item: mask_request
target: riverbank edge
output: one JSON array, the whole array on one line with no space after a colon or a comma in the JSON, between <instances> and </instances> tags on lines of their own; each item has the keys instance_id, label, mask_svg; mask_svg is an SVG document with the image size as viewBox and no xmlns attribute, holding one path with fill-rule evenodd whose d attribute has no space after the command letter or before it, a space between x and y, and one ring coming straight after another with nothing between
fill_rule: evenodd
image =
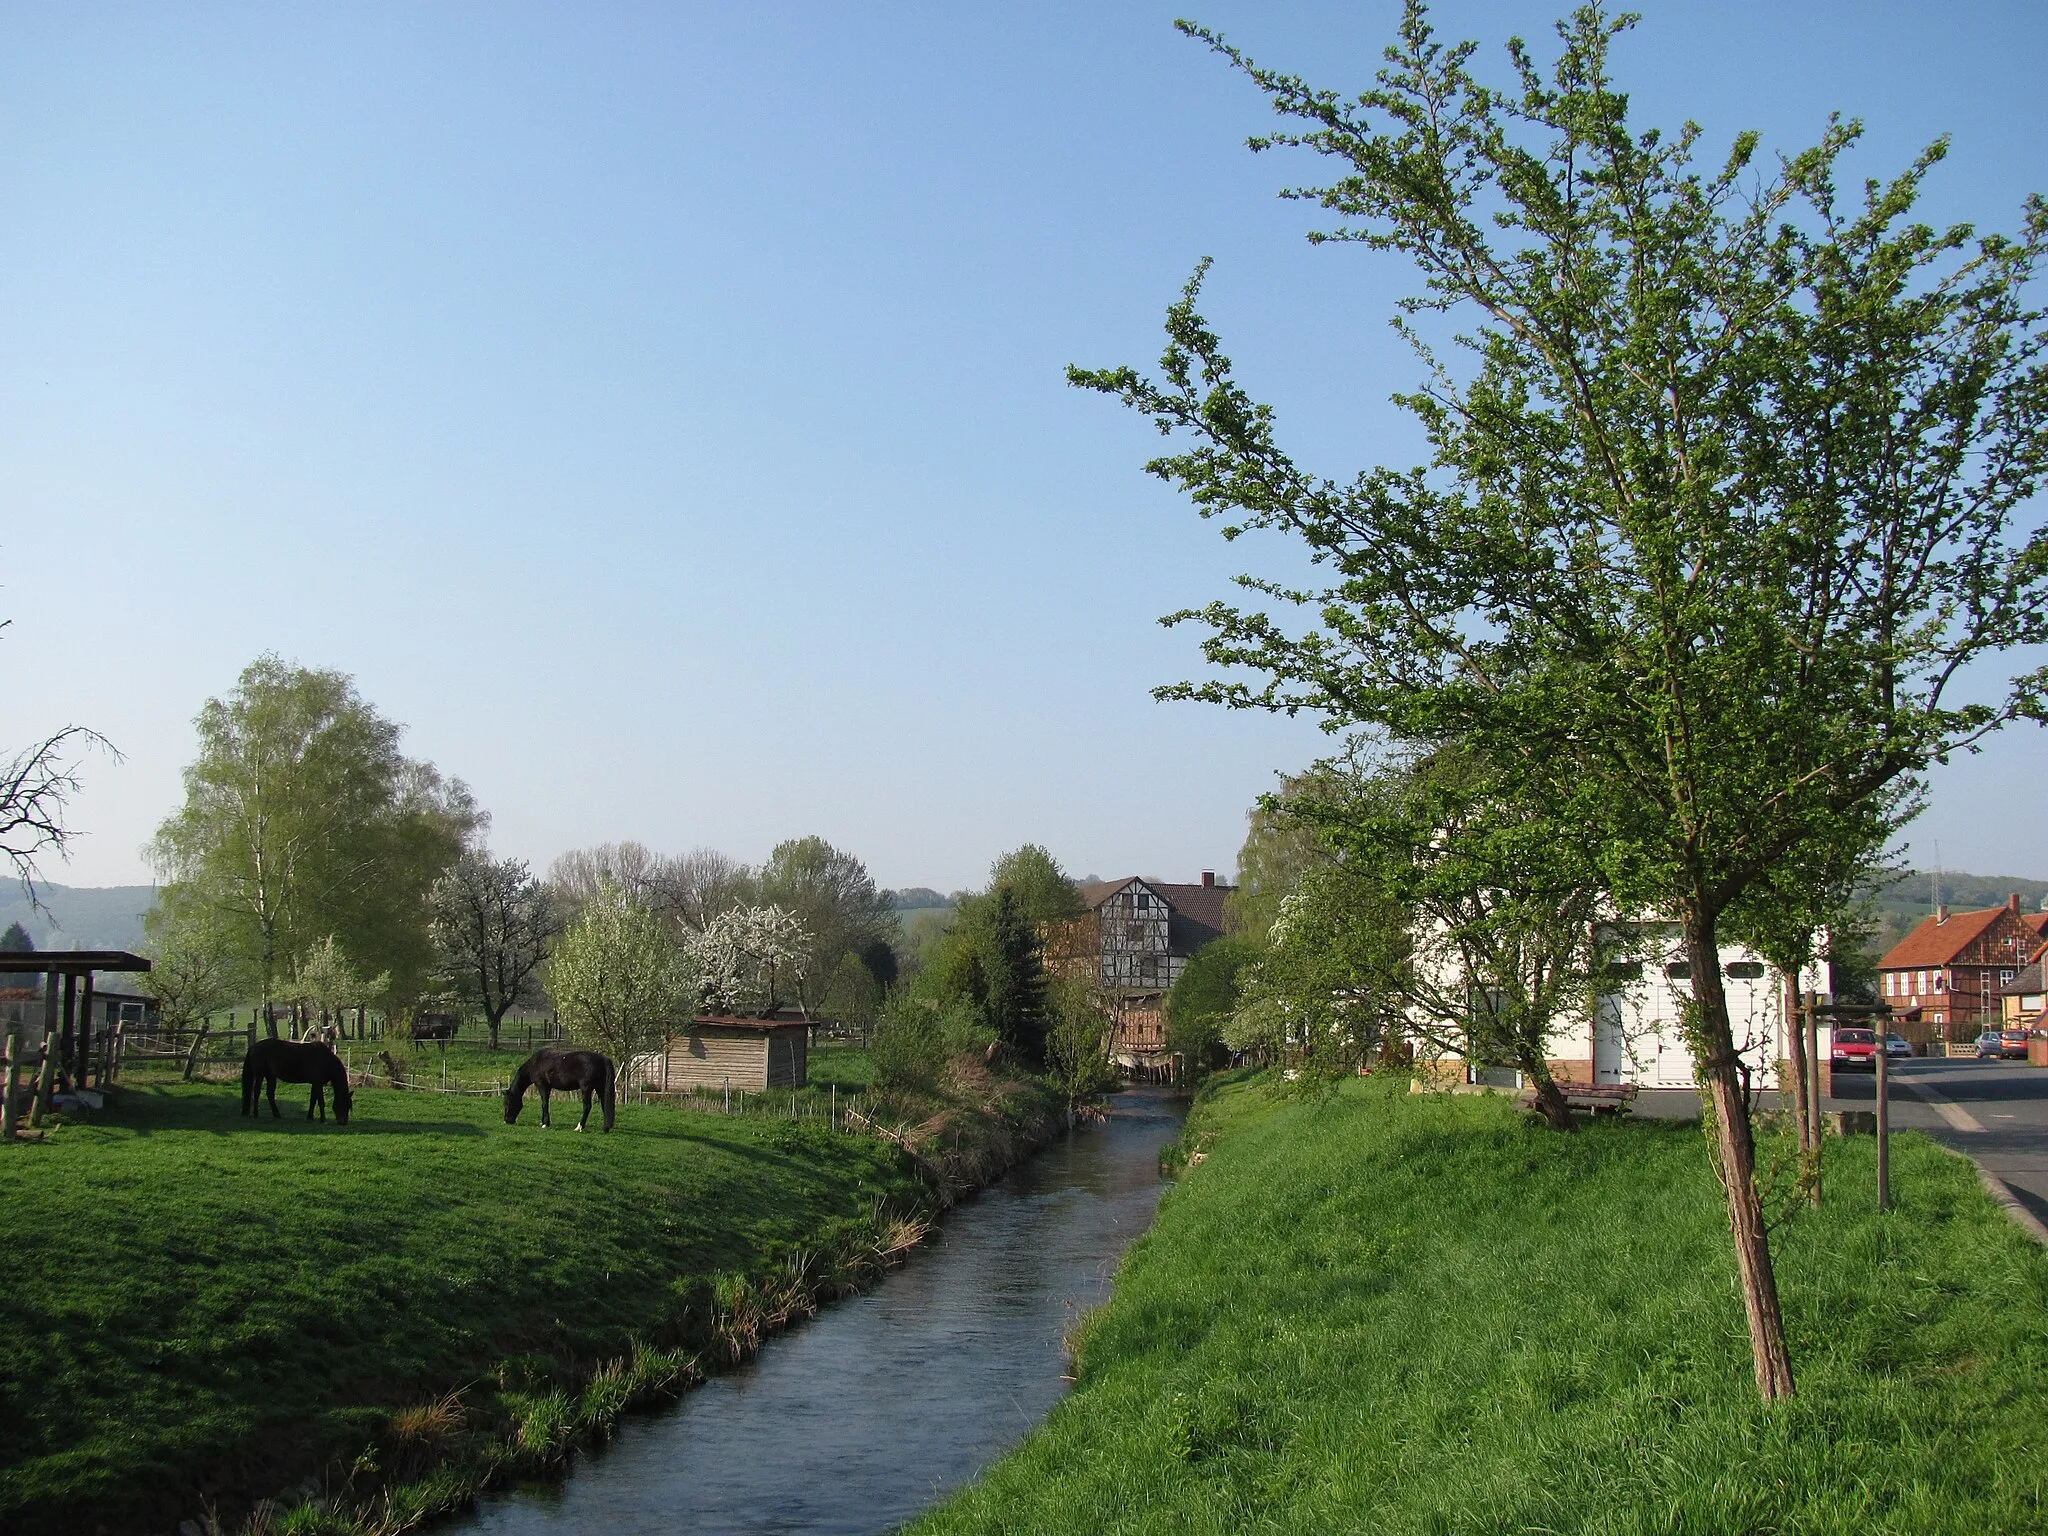
<instances>
[{"instance_id":1,"label":"riverbank edge","mask_svg":"<svg viewBox=\"0 0 2048 1536\"><path fill-rule=\"evenodd\" d=\"M627 1415L658 1411L710 1377L731 1371L750 1359L766 1341L831 1303L869 1290L925 1240L944 1211L1005 1175L1067 1130L1065 1101L1038 1079L997 1077L981 1070L961 1070L953 1078L954 1095L922 1120L897 1127L876 1121L871 1132L898 1145L924 1193L908 1210L878 1206L864 1228L831 1249L793 1255L777 1270L703 1285L702 1339L663 1349L649 1333L635 1335L627 1352L597 1362L574 1383L524 1383L502 1373L491 1389L498 1411L481 1423L466 1399L484 1383L458 1384L440 1398L392 1413L384 1458L367 1451L334 1489L305 1490L299 1500L262 1499L238 1525L192 1520L203 1536L396 1536L460 1514L482 1494L519 1482L565 1475L578 1454L607 1442Z\"/></svg>"}]
</instances>

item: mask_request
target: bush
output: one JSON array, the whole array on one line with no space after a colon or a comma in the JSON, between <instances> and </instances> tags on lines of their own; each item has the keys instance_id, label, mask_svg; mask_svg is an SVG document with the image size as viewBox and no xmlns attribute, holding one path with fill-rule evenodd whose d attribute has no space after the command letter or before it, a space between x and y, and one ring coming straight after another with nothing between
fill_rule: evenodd
<instances>
[{"instance_id":1,"label":"bush","mask_svg":"<svg viewBox=\"0 0 2048 1536\"><path fill-rule=\"evenodd\" d=\"M876 1082L881 1087L929 1092L937 1086L949 1051L942 1012L919 999L898 996L885 1009L876 1028L871 1047Z\"/></svg>"}]
</instances>

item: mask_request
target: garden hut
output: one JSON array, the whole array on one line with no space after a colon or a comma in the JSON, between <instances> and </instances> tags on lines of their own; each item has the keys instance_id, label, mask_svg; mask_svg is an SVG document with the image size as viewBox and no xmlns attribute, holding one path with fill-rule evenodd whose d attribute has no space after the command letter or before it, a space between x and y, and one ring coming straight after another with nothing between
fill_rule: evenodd
<instances>
[{"instance_id":1,"label":"garden hut","mask_svg":"<svg viewBox=\"0 0 2048 1536\"><path fill-rule=\"evenodd\" d=\"M44 979L40 1031L35 1031L32 1022L21 1030L23 1050L32 1042L51 1041L57 1050L56 1075L68 1088L79 1088L104 1075L104 1062L96 1075L94 1045L108 1033L94 1025L94 976L96 972L148 972L152 963L145 957L120 950L0 951L0 985L40 974Z\"/></svg>"},{"instance_id":2,"label":"garden hut","mask_svg":"<svg viewBox=\"0 0 2048 1536\"><path fill-rule=\"evenodd\" d=\"M808 1081L808 1037L813 1023L797 1015L777 1013L764 1017L725 1015L699 1015L672 1039L661 1063L659 1088L669 1091L730 1088L751 1093L779 1087L802 1088Z\"/></svg>"}]
</instances>

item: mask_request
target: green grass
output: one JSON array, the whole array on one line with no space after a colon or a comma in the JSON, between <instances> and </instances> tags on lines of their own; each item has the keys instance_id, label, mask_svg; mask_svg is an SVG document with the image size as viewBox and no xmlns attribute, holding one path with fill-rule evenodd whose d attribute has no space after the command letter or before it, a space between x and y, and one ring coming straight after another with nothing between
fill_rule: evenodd
<instances>
[{"instance_id":1,"label":"green grass","mask_svg":"<svg viewBox=\"0 0 2048 1536\"><path fill-rule=\"evenodd\" d=\"M1499 1099L1398 1094L1378 1084L1354 1084L1324 1104L1274 1100L1260 1087L1232 1086L1199 1109L1188 1134L1206 1155L1166 1197L1157 1226L1129 1254L1111 1302L1080 1331L1078 1387L1021 1449L913 1528L923 1536L964 1532L1966 1532L2043 1530L2048 1489L2048 1258L1982 1195L1970 1167L1918 1136L1894 1139L1895 1212L1873 1212L1873 1142L1830 1142L1829 1205L1778 1232L1774 1243L1800 1393L1770 1411L1757 1404L1722 1204L1697 1126L1626 1122L1563 1137L1529 1125Z\"/></svg>"},{"instance_id":2,"label":"green grass","mask_svg":"<svg viewBox=\"0 0 2048 1536\"><path fill-rule=\"evenodd\" d=\"M622 1105L614 1134L542 1133L532 1104L514 1129L493 1100L362 1089L350 1127L306 1123L304 1089L279 1090L285 1119L242 1120L234 1087L167 1084L124 1088L92 1123L61 1125L46 1141L0 1148L0 1528L11 1532L168 1527L217 1496L225 1509L312 1476L332 1478L367 1448L389 1447L393 1414L466 1386L465 1415L488 1417L494 1394L556 1382L579 1391L591 1366L647 1344L694 1347L739 1279L780 1273L872 1224L879 1200L913 1206L922 1196L894 1149L823 1126Z\"/></svg>"}]
</instances>

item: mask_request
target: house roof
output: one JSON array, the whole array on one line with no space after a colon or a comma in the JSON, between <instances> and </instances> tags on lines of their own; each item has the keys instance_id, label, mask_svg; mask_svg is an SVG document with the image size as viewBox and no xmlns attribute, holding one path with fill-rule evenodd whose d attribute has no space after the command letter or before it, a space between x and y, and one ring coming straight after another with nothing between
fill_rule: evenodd
<instances>
[{"instance_id":1,"label":"house roof","mask_svg":"<svg viewBox=\"0 0 2048 1536\"><path fill-rule=\"evenodd\" d=\"M1950 963L1961 951L1991 928L2009 910L2005 905L1981 910L1950 915L1945 923L1932 915L1924 919L1878 962L1879 970L1940 966Z\"/></svg>"},{"instance_id":2,"label":"house roof","mask_svg":"<svg viewBox=\"0 0 2048 1536\"><path fill-rule=\"evenodd\" d=\"M47 951L0 951L0 973L58 973L75 975L93 971L148 972L152 967L149 959L126 951L114 950L51 950Z\"/></svg>"},{"instance_id":3,"label":"house roof","mask_svg":"<svg viewBox=\"0 0 2048 1536\"><path fill-rule=\"evenodd\" d=\"M1139 882L1166 902L1171 915L1169 947L1173 954L1187 955L1223 933L1225 901L1236 887L1224 884L1170 883L1143 877L1128 877L1121 880L1086 884L1079 887L1081 899L1087 909L1096 910L1124 888Z\"/></svg>"},{"instance_id":4,"label":"house roof","mask_svg":"<svg viewBox=\"0 0 2048 1536\"><path fill-rule=\"evenodd\" d=\"M2048 910L2020 914L2021 920L2038 936L2048 939Z\"/></svg>"},{"instance_id":5,"label":"house roof","mask_svg":"<svg viewBox=\"0 0 2048 1536\"><path fill-rule=\"evenodd\" d=\"M797 1016L779 1015L767 1017L724 1015L697 1015L684 1032L708 1027L763 1032L794 1028L808 1029L812 1022Z\"/></svg>"},{"instance_id":6,"label":"house roof","mask_svg":"<svg viewBox=\"0 0 2048 1536\"><path fill-rule=\"evenodd\" d=\"M2039 960L2018 972L2012 981L2000 985L1996 990L1996 995L2011 996L2026 994L2041 994L2048 991L2048 976L2044 976L2044 971L2048 971L2048 966Z\"/></svg>"}]
</instances>

